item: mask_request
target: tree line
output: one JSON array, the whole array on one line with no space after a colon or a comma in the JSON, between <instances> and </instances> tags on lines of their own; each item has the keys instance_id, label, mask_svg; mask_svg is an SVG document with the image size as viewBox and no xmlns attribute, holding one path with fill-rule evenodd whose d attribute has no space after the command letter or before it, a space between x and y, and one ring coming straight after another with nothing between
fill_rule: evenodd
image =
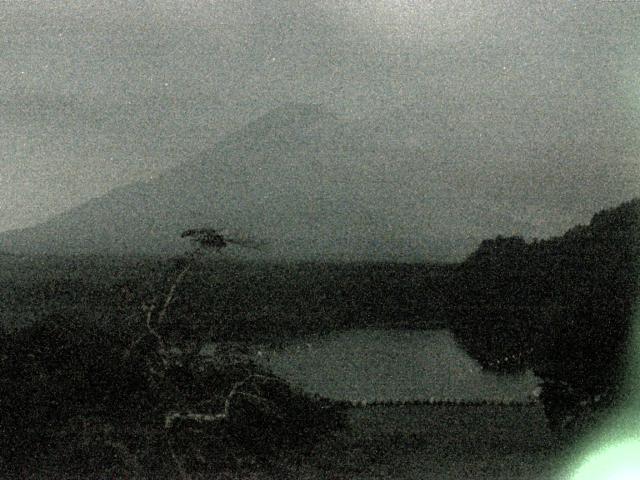
<instances>
[{"instance_id":1,"label":"tree line","mask_svg":"<svg viewBox=\"0 0 640 480\"><path fill-rule=\"evenodd\" d=\"M499 237L484 241L459 267L451 288L457 311L452 317L452 329L457 339L484 367L503 373L531 369L543 380L542 398L552 427L562 427L567 418L581 417L575 411L578 405L598 405L592 410L604 410L621 401L632 322L633 307L638 293L637 273L640 250L640 199L635 199L594 215L589 225L576 226L559 237L529 242L520 237Z\"/></svg>"}]
</instances>

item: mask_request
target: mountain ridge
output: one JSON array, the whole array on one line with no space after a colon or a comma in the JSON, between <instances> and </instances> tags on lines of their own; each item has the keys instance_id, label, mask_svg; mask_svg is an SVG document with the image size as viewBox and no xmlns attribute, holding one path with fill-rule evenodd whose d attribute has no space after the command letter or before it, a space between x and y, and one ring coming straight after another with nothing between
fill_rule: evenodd
<instances>
[{"instance_id":1,"label":"mountain ridge","mask_svg":"<svg viewBox=\"0 0 640 480\"><path fill-rule=\"evenodd\" d=\"M488 211L472 198L458 198L450 186L452 175L463 175L456 164L422 149L390 143L387 139L342 119L320 105L290 103L271 111L227 136L212 148L181 163L149 180L118 187L103 195L30 228L0 233L0 247L7 251L19 253L57 253L176 254L188 247L178 237L184 229L204 226L235 229L269 242L269 248L258 254L269 258L415 261L456 259L469 252L483 236L484 225L491 222L511 228L513 221L496 212ZM467 234L461 234L454 222L442 214L443 201L449 214L473 223ZM526 221L517 228L528 229Z\"/></svg>"}]
</instances>

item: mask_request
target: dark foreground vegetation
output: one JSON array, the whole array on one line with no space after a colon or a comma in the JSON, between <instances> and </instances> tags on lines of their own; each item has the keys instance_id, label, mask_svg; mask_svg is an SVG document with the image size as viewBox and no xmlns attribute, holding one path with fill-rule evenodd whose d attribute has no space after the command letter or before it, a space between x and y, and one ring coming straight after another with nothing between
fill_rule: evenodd
<instances>
[{"instance_id":1,"label":"dark foreground vegetation","mask_svg":"<svg viewBox=\"0 0 640 480\"><path fill-rule=\"evenodd\" d=\"M256 471L279 470L280 459L302 454L327 433L343 427L343 414L338 408L290 388L286 383L255 364L239 345L219 342L213 354L205 356L199 353L205 338L198 340L180 335L179 323L169 312L183 270L166 293L145 304L140 314L118 322L92 319L84 316L51 315L24 328L2 334L0 351L0 477L5 478L168 478L193 479L224 475L228 478L244 478Z\"/></svg>"},{"instance_id":2,"label":"dark foreground vegetation","mask_svg":"<svg viewBox=\"0 0 640 480\"><path fill-rule=\"evenodd\" d=\"M486 367L498 371L511 371L531 368L543 381L542 399L552 428L559 431L579 431L590 424L594 416L624 402L629 392L623 388L631 337L633 308L638 292L638 265L640 258L640 200L635 200L595 214L588 226L576 226L561 237L527 243L519 237L487 239L459 268L452 285L458 310L451 325L457 338L468 351Z\"/></svg>"},{"instance_id":3,"label":"dark foreground vegetation","mask_svg":"<svg viewBox=\"0 0 640 480\"><path fill-rule=\"evenodd\" d=\"M578 433L600 413L624 400L625 390L621 389L636 294L640 200L595 215L590 225L577 227L558 238L527 243L518 237L485 240L467 260L458 265L348 264L301 264L235 263L215 257L153 258L62 258L2 256L0 278L5 329L0 335L0 464L3 478L204 478L213 474L228 478L251 476L251 472L276 472L316 450L344 426L344 412L295 390L254 363L242 347L243 343L278 342L295 336L353 328L451 328L462 346L485 367L502 373L531 369L543 380L542 402L551 427L558 432ZM212 342L218 345L213 356L199 355L201 345Z\"/></svg>"}]
</instances>

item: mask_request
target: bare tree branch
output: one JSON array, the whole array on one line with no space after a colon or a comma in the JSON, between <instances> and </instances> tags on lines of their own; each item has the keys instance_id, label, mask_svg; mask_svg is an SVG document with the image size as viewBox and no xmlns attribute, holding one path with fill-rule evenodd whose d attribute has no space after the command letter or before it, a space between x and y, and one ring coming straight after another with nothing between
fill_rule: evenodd
<instances>
[{"instance_id":1,"label":"bare tree branch","mask_svg":"<svg viewBox=\"0 0 640 480\"><path fill-rule=\"evenodd\" d=\"M212 422L217 422L229 419L231 415L232 402L239 396L251 399L259 403L273 405L272 401L258 395L240 391L250 380L259 380L263 383L280 383L280 380L274 377L257 374L251 374L244 379L234 384L225 400L222 413L213 414L209 413L196 413L190 412L184 413L176 412L172 412L165 415L165 428L171 428L176 420L191 420L199 423Z\"/></svg>"}]
</instances>

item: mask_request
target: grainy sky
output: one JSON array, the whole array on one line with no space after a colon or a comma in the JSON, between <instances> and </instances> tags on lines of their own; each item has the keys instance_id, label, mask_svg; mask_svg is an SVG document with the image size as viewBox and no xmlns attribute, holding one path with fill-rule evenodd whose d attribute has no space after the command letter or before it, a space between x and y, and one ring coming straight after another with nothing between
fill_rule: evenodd
<instances>
[{"instance_id":1,"label":"grainy sky","mask_svg":"<svg viewBox=\"0 0 640 480\"><path fill-rule=\"evenodd\" d=\"M200 153L223 135L279 105L293 101L318 103L357 122L396 122L405 132L401 141L414 146L429 145L429 125L438 124L438 132L450 129L450 144L468 144L469 137L482 149L485 159L466 151L466 162L478 162L478 175L491 193L487 209L518 205L518 215L528 215L527 221L550 225L540 233L557 233L557 229L587 219L590 212L638 194L640 166L640 2L586 0L578 2L378 0L309 2L289 0L237 1L225 0L89 1L19 0L0 2L0 230L29 225L125 183L144 178ZM460 196L468 186L461 183Z\"/></svg>"}]
</instances>

